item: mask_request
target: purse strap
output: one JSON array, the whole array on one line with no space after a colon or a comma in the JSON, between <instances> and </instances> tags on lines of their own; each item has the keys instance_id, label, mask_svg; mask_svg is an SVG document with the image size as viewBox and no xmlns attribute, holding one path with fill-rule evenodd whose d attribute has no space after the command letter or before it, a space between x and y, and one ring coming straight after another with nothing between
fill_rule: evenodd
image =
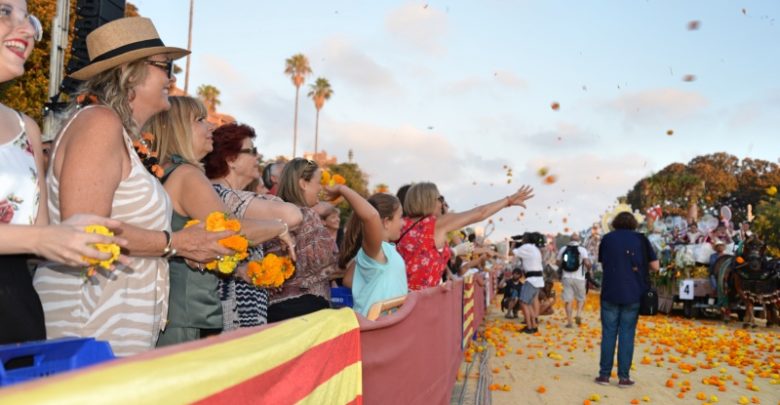
<instances>
[{"instance_id":1,"label":"purse strap","mask_svg":"<svg viewBox=\"0 0 780 405\"><path fill-rule=\"evenodd\" d=\"M422 217L416 221L408 228L402 233L396 242L398 244L400 244L401 241L406 234L410 231L420 222L426 218L428 217L426 216L424 216Z\"/></svg>"}]
</instances>

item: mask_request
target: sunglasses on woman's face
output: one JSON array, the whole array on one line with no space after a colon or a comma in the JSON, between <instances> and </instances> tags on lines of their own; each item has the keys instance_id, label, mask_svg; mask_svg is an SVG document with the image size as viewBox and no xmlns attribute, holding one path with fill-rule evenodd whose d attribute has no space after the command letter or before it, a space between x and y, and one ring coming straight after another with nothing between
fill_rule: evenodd
<instances>
[{"instance_id":1,"label":"sunglasses on woman's face","mask_svg":"<svg viewBox=\"0 0 780 405\"><path fill-rule=\"evenodd\" d=\"M167 76L169 79L173 77L173 61L161 61L147 60L146 63L154 66L166 72Z\"/></svg>"},{"instance_id":2,"label":"sunglasses on woman's face","mask_svg":"<svg viewBox=\"0 0 780 405\"><path fill-rule=\"evenodd\" d=\"M253 148L246 148L239 150L239 153L244 153L253 155L257 156L258 152L258 151L256 147L251 147Z\"/></svg>"}]
</instances>

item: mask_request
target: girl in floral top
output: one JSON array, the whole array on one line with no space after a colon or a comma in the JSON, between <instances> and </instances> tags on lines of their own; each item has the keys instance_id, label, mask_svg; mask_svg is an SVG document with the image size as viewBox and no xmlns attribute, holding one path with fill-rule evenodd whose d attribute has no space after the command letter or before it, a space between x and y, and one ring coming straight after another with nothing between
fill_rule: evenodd
<instances>
[{"instance_id":1,"label":"girl in floral top","mask_svg":"<svg viewBox=\"0 0 780 405\"><path fill-rule=\"evenodd\" d=\"M295 241L296 267L294 275L278 290L271 293L268 315L268 323L275 322L310 313L330 307L330 290L329 277L337 272L336 263L337 257L332 238L320 219L319 215L312 209L319 201L319 195L322 190L321 181L323 172L314 161L301 158L296 158L286 164L281 176L278 196L285 201L297 205L304 216L299 228L291 232ZM274 252L275 248L269 248L269 252Z\"/></svg>"},{"instance_id":2,"label":"girl in floral top","mask_svg":"<svg viewBox=\"0 0 780 405\"><path fill-rule=\"evenodd\" d=\"M406 215L400 237L396 244L396 248L405 261L409 290L418 290L437 285L442 278L442 274L451 255L451 251L445 244L447 233L484 220L504 208L512 206L525 206L524 202L533 197L533 189L528 186L521 187L516 193L501 199L464 212L443 214L442 205L444 200L434 183L423 182L412 185L406 194L403 204Z\"/></svg>"}]
</instances>

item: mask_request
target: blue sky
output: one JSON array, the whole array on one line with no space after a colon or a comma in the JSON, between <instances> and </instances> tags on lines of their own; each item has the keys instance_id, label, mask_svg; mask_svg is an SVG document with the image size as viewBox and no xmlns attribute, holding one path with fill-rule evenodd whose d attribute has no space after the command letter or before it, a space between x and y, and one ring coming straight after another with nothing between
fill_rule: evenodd
<instances>
[{"instance_id":1,"label":"blue sky","mask_svg":"<svg viewBox=\"0 0 780 405\"><path fill-rule=\"evenodd\" d=\"M497 214L494 238L529 230L552 232L587 228L639 179L675 161L686 162L697 155L722 151L777 162L780 155L780 19L780 2L774 1L428 1L302 1L296 2L196 0L190 90L207 83L222 90L220 109L255 127L260 138L255 142L265 156L291 155L294 88L283 72L284 60L297 52L307 54L314 72L308 83L320 76L328 78L335 92L320 114L320 147L344 162L351 147L356 161L370 176L370 184L387 183L394 189L410 181L434 180L455 210L463 210L505 196L520 184L531 184L537 192L522 218L518 207ZM186 46L189 0L135 0L141 14L153 19L167 45ZM298 150L312 150L315 112L311 99L301 98ZM536 172L546 166L558 181L546 186ZM505 165L512 168L512 184L507 184ZM700 21L697 30L688 30L689 21ZM561 104L558 112L550 108L552 101ZM695 75L695 81L683 81L685 75Z\"/></svg>"}]
</instances>

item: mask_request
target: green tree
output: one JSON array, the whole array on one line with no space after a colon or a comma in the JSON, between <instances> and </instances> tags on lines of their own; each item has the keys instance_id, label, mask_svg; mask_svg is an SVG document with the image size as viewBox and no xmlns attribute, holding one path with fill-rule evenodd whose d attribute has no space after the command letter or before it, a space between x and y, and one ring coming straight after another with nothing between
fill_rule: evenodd
<instances>
[{"instance_id":1,"label":"green tree","mask_svg":"<svg viewBox=\"0 0 780 405\"><path fill-rule=\"evenodd\" d=\"M216 107L221 104L219 97L221 93L215 86L206 84L198 87L196 92L198 96L204 103L209 113L213 113L216 112Z\"/></svg>"},{"instance_id":2,"label":"green tree","mask_svg":"<svg viewBox=\"0 0 780 405\"><path fill-rule=\"evenodd\" d=\"M314 84L310 85L310 90L307 96L313 99L316 111L315 132L314 154L318 153L318 128L320 111L324 105L325 101L329 100L334 93L327 79L320 77L316 79Z\"/></svg>"},{"instance_id":3,"label":"green tree","mask_svg":"<svg viewBox=\"0 0 780 405\"><path fill-rule=\"evenodd\" d=\"M762 200L758 205L756 209L756 217L753 224L753 228L756 234L760 238L766 243L768 253L776 258L780 258L780 231L780 200L776 196L771 198Z\"/></svg>"},{"instance_id":4,"label":"green tree","mask_svg":"<svg viewBox=\"0 0 780 405\"><path fill-rule=\"evenodd\" d=\"M299 91L307 76L312 73L308 60L305 55L299 53L294 55L286 60L284 73L290 77L296 89L294 118L293 141L293 152L292 157L295 158L297 151L297 126L299 97Z\"/></svg>"}]
</instances>

